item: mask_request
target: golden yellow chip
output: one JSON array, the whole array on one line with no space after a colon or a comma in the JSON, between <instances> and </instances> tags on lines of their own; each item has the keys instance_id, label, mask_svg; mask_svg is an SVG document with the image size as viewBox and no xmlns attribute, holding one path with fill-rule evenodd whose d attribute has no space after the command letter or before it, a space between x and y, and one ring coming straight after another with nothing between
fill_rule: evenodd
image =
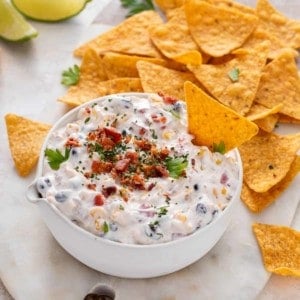
<instances>
[{"instance_id":1,"label":"golden yellow chip","mask_svg":"<svg viewBox=\"0 0 300 300\"><path fill-rule=\"evenodd\" d=\"M185 1L186 0L155 0L155 2L160 9L165 12L179 7L183 5Z\"/></svg>"},{"instance_id":2,"label":"golden yellow chip","mask_svg":"<svg viewBox=\"0 0 300 300\"><path fill-rule=\"evenodd\" d=\"M42 145L47 134L51 127L50 125L38 122L13 114L6 114L5 119L10 149L13 160L19 175L23 176L27 176L32 170L37 163Z\"/></svg>"},{"instance_id":3,"label":"golden yellow chip","mask_svg":"<svg viewBox=\"0 0 300 300\"><path fill-rule=\"evenodd\" d=\"M300 232L288 227L284 226L271 225L258 223L254 223L253 226L253 230L255 234L257 240L262 254L265 267L268 271L281 275L290 276L295 276L300 277Z\"/></svg>"},{"instance_id":4,"label":"golden yellow chip","mask_svg":"<svg viewBox=\"0 0 300 300\"><path fill-rule=\"evenodd\" d=\"M198 145L207 145L211 150L214 144L218 145L223 142L227 151L239 146L246 141L247 141L257 134L258 128L255 124L244 117L238 114L229 108L221 104L206 94L196 86L190 82L186 82L184 86L185 88L185 96L187 105L188 125L189 132L195 137L195 143Z\"/></svg>"},{"instance_id":5,"label":"golden yellow chip","mask_svg":"<svg viewBox=\"0 0 300 300\"><path fill-rule=\"evenodd\" d=\"M297 49L300 48L300 21L291 20L286 17L278 11L272 6L268 0L257 0L256 10L257 14L262 23L260 26L269 32L273 34L280 40L284 43L286 47L289 47Z\"/></svg>"},{"instance_id":6,"label":"golden yellow chip","mask_svg":"<svg viewBox=\"0 0 300 300\"><path fill-rule=\"evenodd\" d=\"M279 118L279 114L273 114L268 116L267 116L261 119L254 120L254 123L257 124L258 127L266 132L272 132L276 126L278 122Z\"/></svg>"},{"instance_id":7,"label":"golden yellow chip","mask_svg":"<svg viewBox=\"0 0 300 300\"><path fill-rule=\"evenodd\" d=\"M212 65L205 64L198 66L188 65L188 68L194 73L196 77L210 93L213 96L222 103L228 106L240 114L245 115L250 110L258 88L262 70L266 62L269 47L269 43L264 43L254 50L246 50L236 51L236 57L222 64Z\"/></svg>"},{"instance_id":8,"label":"golden yellow chip","mask_svg":"<svg viewBox=\"0 0 300 300\"><path fill-rule=\"evenodd\" d=\"M190 0L185 3L186 16L188 25L193 38L200 47L202 51L212 56L217 57L223 56L230 53L233 50L241 46L252 32L257 24L258 19L255 15L242 13L234 9L227 8L211 5L201 0Z\"/></svg>"},{"instance_id":9,"label":"golden yellow chip","mask_svg":"<svg viewBox=\"0 0 300 300\"><path fill-rule=\"evenodd\" d=\"M300 119L300 80L298 74L297 66L294 57L290 51L284 51L279 56L264 67L261 79L255 99L255 101L267 107L271 108L280 103L283 103L283 107L280 112L293 118Z\"/></svg>"},{"instance_id":10,"label":"golden yellow chip","mask_svg":"<svg viewBox=\"0 0 300 300\"><path fill-rule=\"evenodd\" d=\"M241 195L241 199L252 212L258 213L262 211L276 200L284 190L288 188L288 187L292 182L295 177L300 171L300 158L298 155L293 162L289 170L285 177L281 181L275 185L269 190L263 193L258 193L252 190L248 187L246 183L243 183L242 191Z\"/></svg>"},{"instance_id":11,"label":"golden yellow chip","mask_svg":"<svg viewBox=\"0 0 300 300\"><path fill-rule=\"evenodd\" d=\"M239 150L242 158L244 174L244 180L251 189L259 193L262 193L267 191L281 181L287 174L296 156L296 152L300 147L300 133L292 135L288 135L284 136L271 133L260 132L260 133L239 147Z\"/></svg>"},{"instance_id":12,"label":"golden yellow chip","mask_svg":"<svg viewBox=\"0 0 300 300\"><path fill-rule=\"evenodd\" d=\"M270 50L268 56L268 58L272 60L279 56L282 52L289 51L293 54L294 58L298 56L298 52L295 49L291 48L287 48L286 44L281 40L278 38L273 34L258 26L245 42L242 47L246 49L252 49L256 47L264 41L266 41L266 40L270 41Z\"/></svg>"},{"instance_id":13,"label":"golden yellow chip","mask_svg":"<svg viewBox=\"0 0 300 300\"><path fill-rule=\"evenodd\" d=\"M283 106L283 104L281 103L269 109L266 107L260 104L256 103L254 103L250 109L246 116L250 121L254 121L260 119L262 119L270 115L278 113L282 108Z\"/></svg>"},{"instance_id":14,"label":"golden yellow chip","mask_svg":"<svg viewBox=\"0 0 300 300\"><path fill-rule=\"evenodd\" d=\"M150 31L150 35L152 40L159 50L167 57L174 60L184 64L191 64L198 65L202 63L202 56L200 50L198 46L193 39L190 34L185 15L185 12L183 6L175 11L171 19L167 23L160 25L151 27Z\"/></svg>"},{"instance_id":15,"label":"golden yellow chip","mask_svg":"<svg viewBox=\"0 0 300 300\"><path fill-rule=\"evenodd\" d=\"M87 49L92 48L99 54L109 51L142 56L157 57L161 58L161 55L151 41L148 30L150 26L162 24L162 20L156 12L149 10L135 15L127 19L117 26L105 33L99 36L76 49L74 53L77 56L82 57Z\"/></svg>"},{"instance_id":16,"label":"golden yellow chip","mask_svg":"<svg viewBox=\"0 0 300 300\"><path fill-rule=\"evenodd\" d=\"M180 100L184 100L184 82L189 81L196 83L198 82L192 73L188 72L181 72L173 70L157 65L148 62L142 61L137 62L137 67L143 88L144 92L156 93L160 92L166 95L172 96Z\"/></svg>"},{"instance_id":17,"label":"golden yellow chip","mask_svg":"<svg viewBox=\"0 0 300 300\"><path fill-rule=\"evenodd\" d=\"M82 104L93 99L103 96L111 94L119 93L132 92L143 92L141 82L139 78L115 78L115 79L99 82L97 85L93 86L93 98L90 98L91 94L87 86L85 89L81 89L75 86L70 88L66 96L64 96L58 100L62 102L72 106L77 106Z\"/></svg>"},{"instance_id":18,"label":"golden yellow chip","mask_svg":"<svg viewBox=\"0 0 300 300\"><path fill-rule=\"evenodd\" d=\"M141 60L150 62L155 64L164 65L168 62L162 59L146 57L126 55L112 52L107 52L103 57L103 62L108 78L109 79L135 77L135 78L139 77L136 65L137 61Z\"/></svg>"},{"instance_id":19,"label":"golden yellow chip","mask_svg":"<svg viewBox=\"0 0 300 300\"><path fill-rule=\"evenodd\" d=\"M76 85L69 87L69 88L66 94L58 99L60 101L72 105L79 105L83 103L93 99L99 97L98 88L99 83L108 79L103 63L102 58L93 49L89 49L85 52L80 69L80 77L78 82Z\"/></svg>"},{"instance_id":20,"label":"golden yellow chip","mask_svg":"<svg viewBox=\"0 0 300 300\"><path fill-rule=\"evenodd\" d=\"M138 78L117 78L103 82L100 83L98 87L99 95L99 96L103 96L111 94L133 92L143 92L143 89L141 84L141 80Z\"/></svg>"}]
</instances>

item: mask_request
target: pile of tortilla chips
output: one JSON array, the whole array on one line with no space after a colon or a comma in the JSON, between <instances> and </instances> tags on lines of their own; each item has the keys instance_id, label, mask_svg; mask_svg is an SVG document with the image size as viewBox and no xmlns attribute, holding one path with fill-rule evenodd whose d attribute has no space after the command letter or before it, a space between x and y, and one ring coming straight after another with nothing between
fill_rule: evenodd
<instances>
[{"instance_id":1,"label":"pile of tortilla chips","mask_svg":"<svg viewBox=\"0 0 300 300\"><path fill-rule=\"evenodd\" d=\"M110 94L125 92L145 92L158 93L187 101L189 130L195 137L195 143L212 147L223 142L226 151L239 146L244 168L244 180L241 198L247 207L253 212L260 212L273 202L289 185L300 170L300 159L297 155L300 145L300 133L282 136L273 132L278 123L300 124L300 80L296 62L300 45L300 22L286 17L274 8L268 0L258 0L255 9L231 0L155 0L156 4L164 14L164 19L156 11L146 11L130 17L117 26L77 48L73 54L81 59L79 82L68 88L68 92L58 100L72 106L76 106L98 97ZM285 275L299 275L299 233L283 228L275 228L256 223L254 230L264 255L266 268L270 271ZM28 174L36 162L41 143L49 127L16 116L8 115L6 120L12 155L19 173L24 176ZM24 157L30 157L24 166ZM290 255L291 251L296 251L296 255ZM27 136L26 142L21 136Z\"/></svg>"}]
</instances>

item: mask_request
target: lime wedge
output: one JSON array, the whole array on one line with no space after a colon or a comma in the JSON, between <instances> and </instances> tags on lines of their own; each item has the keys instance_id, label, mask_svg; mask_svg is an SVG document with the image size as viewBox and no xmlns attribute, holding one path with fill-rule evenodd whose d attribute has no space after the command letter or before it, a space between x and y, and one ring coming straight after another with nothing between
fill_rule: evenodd
<instances>
[{"instance_id":1,"label":"lime wedge","mask_svg":"<svg viewBox=\"0 0 300 300\"><path fill-rule=\"evenodd\" d=\"M84 9L86 4L92 0L12 0L13 5L25 16L35 20L42 21L53 22L67 19L72 17L80 13Z\"/></svg>"},{"instance_id":2,"label":"lime wedge","mask_svg":"<svg viewBox=\"0 0 300 300\"><path fill-rule=\"evenodd\" d=\"M31 26L17 10L6 0L0 0L0 37L7 40L14 41L22 41L30 39L37 36L38 33L35 28Z\"/></svg>"}]
</instances>

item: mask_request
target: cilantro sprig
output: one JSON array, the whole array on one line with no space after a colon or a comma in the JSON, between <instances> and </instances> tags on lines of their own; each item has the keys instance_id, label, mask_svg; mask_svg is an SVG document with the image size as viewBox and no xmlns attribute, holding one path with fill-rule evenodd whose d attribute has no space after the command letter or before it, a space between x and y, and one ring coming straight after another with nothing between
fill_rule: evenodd
<instances>
[{"instance_id":1,"label":"cilantro sprig","mask_svg":"<svg viewBox=\"0 0 300 300\"><path fill-rule=\"evenodd\" d=\"M231 81L234 82L238 82L240 73L240 70L239 69L235 67L236 68L234 68L228 72L228 75Z\"/></svg>"},{"instance_id":2,"label":"cilantro sprig","mask_svg":"<svg viewBox=\"0 0 300 300\"><path fill-rule=\"evenodd\" d=\"M213 152L218 152L222 154L225 154L226 150L225 144L224 141L222 141L218 144L214 143L213 144L212 148Z\"/></svg>"},{"instance_id":3,"label":"cilantro sprig","mask_svg":"<svg viewBox=\"0 0 300 300\"><path fill-rule=\"evenodd\" d=\"M169 171L169 176L175 179L177 179L184 174L185 169L187 168L188 164L187 158L184 156L182 157L167 157L165 162L167 170Z\"/></svg>"},{"instance_id":4,"label":"cilantro sprig","mask_svg":"<svg viewBox=\"0 0 300 300\"><path fill-rule=\"evenodd\" d=\"M55 150L47 148L45 150L45 156L47 157L50 167L54 170L58 170L60 166L60 164L69 159L70 153L71 150L69 148L65 148L65 152L64 155L61 153L59 149L55 149Z\"/></svg>"},{"instance_id":5,"label":"cilantro sprig","mask_svg":"<svg viewBox=\"0 0 300 300\"><path fill-rule=\"evenodd\" d=\"M123 7L128 9L129 11L126 17L129 17L133 15L141 12L147 10L154 10L154 6L152 0L120 0Z\"/></svg>"},{"instance_id":6,"label":"cilantro sprig","mask_svg":"<svg viewBox=\"0 0 300 300\"><path fill-rule=\"evenodd\" d=\"M66 86L69 86L77 84L79 80L80 74L80 70L79 66L75 64L74 66L69 68L66 70L62 72L62 78L61 83Z\"/></svg>"}]
</instances>

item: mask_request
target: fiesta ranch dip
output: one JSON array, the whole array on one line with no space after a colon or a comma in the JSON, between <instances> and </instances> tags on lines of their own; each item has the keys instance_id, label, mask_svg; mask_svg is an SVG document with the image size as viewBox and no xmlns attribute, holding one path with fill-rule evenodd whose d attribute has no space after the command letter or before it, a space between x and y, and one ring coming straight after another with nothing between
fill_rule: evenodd
<instances>
[{"instance_id":1,"label":"fiesta ranch dip","mask_svg":"<svg viewBox=\"0 0 300 300\"><path fill-rule=\"evenodd\" d=\"M132 244L150 244L166 242L188 235L212 222L229 203L237 189L239 173L238 164L233 154L223 155L217 152L213 153L206 148L192 145L192 136L187 133L187 125L185 103L168 97L142 95L136 96L114 96L80 109L77 120L53 132L48 141L45 153L43 176L38 179L37 186L39 193L71 220L95 235L118 242Z\"/></svg>"}]
</instances>

